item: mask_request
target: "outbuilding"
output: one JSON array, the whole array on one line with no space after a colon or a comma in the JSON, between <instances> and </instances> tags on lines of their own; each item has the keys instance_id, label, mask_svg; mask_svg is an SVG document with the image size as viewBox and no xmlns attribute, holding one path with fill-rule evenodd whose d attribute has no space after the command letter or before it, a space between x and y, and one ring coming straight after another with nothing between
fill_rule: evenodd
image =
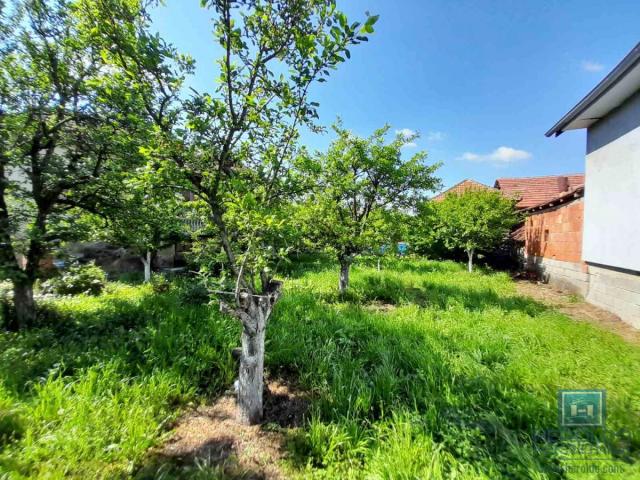
<instances>
[{"instance_id":1,"label":"outbuilding","mask_svg":"<svg viewBox=\"0 0 640 480\"><path fill-rule=\"evenodd\" d=\"M584 192L584 223L581 246L581 259L584 263L585 296L588 301L615 313L632 326L640 329L640 46L640 42L601 82L547 132L546 136L557 136L569 130L586 129L587 133L585 181Z\"/></svg>"}]
</instances>

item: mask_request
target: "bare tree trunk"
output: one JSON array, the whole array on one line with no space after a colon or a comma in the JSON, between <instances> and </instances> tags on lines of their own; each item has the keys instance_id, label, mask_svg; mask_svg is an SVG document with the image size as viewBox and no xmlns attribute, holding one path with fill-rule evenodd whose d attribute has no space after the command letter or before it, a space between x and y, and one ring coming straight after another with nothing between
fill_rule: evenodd
<instances>
[{"instance_id":1,"label":"bare tree trunk","mask_svg":"<svg viewBox=\"0 0 640 480\"><path fill-rule=\"evenodd\" d=\"M262 294L255 295L245 291L238 296L238 304L235 310L231 309L228 305L221 303L221 309L239 319L243 326L241 338L241 351L238 384L238 421L244 424L253 425L262 421L263 409L264 373L265 332L273 308L281 292L281 282L272 280Z\"/></svg>"},{"instance_id":2,"label":"bare tree trunk","mask_svg":"<svg viewBox=\"0 0 640 480\"><path fill-rule=\"evenodd\" d=\"M144 266L144 281L145 283L150 281L151 277L151 266L152 260L151 255L151 251L147 250L146 255L141 257L141 260Z\"/></svg>"},{"instance_id":3,"label":"bare tree trunk","mask_svg":"<svg viewBox=\"0 0 640 480\"><path fill-rule=\"evenodd\" d=\"M468 260L468 272L472 272L473 270L473 263L474 249L469 249L467 250Z\"/></svg>"},{"instance_id":4,"label":"bare tree trunk","mask_svg":"<svg viewBox=\"0 0 640 480\"><path fill-rule=\"evenodd\" d=\"M14 281L14 285L13 289L14 295L15 321L15 329L20 329L33 324L36 318L36 305L33 296L33 282L28 280L22 281Z\"/></svg>"},{"instance_id":5,"label":"bare tree trunk","mask_svg":"<svg viewBox=\"0 0 640 480\"><path fill-rule=\"evenodd\" d=\"M341 259L340 264L339 290L340 294L345 293L349 285L350 262Z\"/></svg>"},{"instance_id":6,"label":"bare tree trunk","mask_svg":"<svg viewBox=\"0 0 640 480\"><path fill-rule=\"evenodd\" d=\"M381 270L380 265L381 261L380 257L378 257L377 262L377 271L380 272Z\"/></svg>"},{"instance_id":7,"label":"bare tree trunk","mask_svg":"<svg viewBox=\"0 0 640 480\"><path fill-rule=\"evenodd\" d=\"M257 302L253 301L254 305L248 313L250 320L250 325L244 325L241 337L242 353L240 359L238 389L238 419L241 423L250 425L259 423L262 419L263 411L264 360L265 346L265 333L267 320L266 316L267 312Z\"/></svg>"}]
</instances>

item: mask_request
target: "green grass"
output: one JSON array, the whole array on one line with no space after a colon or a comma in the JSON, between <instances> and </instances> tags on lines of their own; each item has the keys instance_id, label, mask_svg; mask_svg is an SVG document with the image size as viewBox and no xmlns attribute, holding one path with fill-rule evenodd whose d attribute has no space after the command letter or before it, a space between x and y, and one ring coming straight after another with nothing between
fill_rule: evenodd
<instances>
[{"instance_id":1,"label":"green grass","mask_svg":"<svg viewBox=\"0 0 640 480\"><path fill-rule=\"evenodd\" d=\"M589 325L579 324L529 299L519 297L506 274L486 272L467 274L461 266L451 263L408 261L390 263L381 274L373 268L355 268L351 292L343 299L335 293L336 269L302 275L290 283L269 331L268 367L291 371L315 394L314 413L306 433L296 440L297 467L313 477L348 478L560 478L562 468L576 464L577 455L571 452L572 441L545 443L533 439L557 429L557 389L606 388L608 393L608 431L626 430L627 435L607 434L627 478L640 477L638 458L640 447L640 351L617 337ZM602 448L604 457L614 458Z\"/></svg>"},{"instance_id":2,"label":"green grass","mask_svg":"<svg viewBox=\"0 0 640 480\"><path fill-rule=\"evenodd\" d=\"M617 478L562 472L563 468L586 464L571 447L588 445L610 460L596 463L625 470L618 478L640 478L640 349L590 324L579 323L518 294L507 274L484 271L469 274L457 263L416 260L385 260L382 273L367 261L353 268L351 291L343 297L337 294L337 269L327 262L306 259L288 267L286 289L268 329L267 368L274 374L294 375L313 397L308 425L289 434L291 458L286 468L295 476L314 478ZM169 424L189 401L203 401L222 392L235 378L230 349L238 343L239 328L234 321L221 317L214 307L182 305L177 288L160 296L147 287L115 283L101 297L77 297L53 302L38 327L20 334L0 333L0 477L17 478L128 478L145 463L147 448L163 440ZM557 428L556 391L562 388L607 388L607 429L597 440L587 436L542 442L538 437Z\"/></svg>"},{"instance_id":3,"label":"green grass","mask_svg":"<svg viewBox=\"0 0 640 480\"><path fill-rule=\"evenodd\" d=\"M155 296L150 287L111 284L107 292L99 297L80 296L56 301L47 306L47 314L37 327L23 333L1 333L0 339L0 478L65 478L125 478L134 472L148 448L160 440L167 425L187 402L219 394L234 378L235 373L230 351L236 344L240 330L234 322L223 318L206 306L195 307L181 306L176 292Z\"/></svg>"}]
</instances>

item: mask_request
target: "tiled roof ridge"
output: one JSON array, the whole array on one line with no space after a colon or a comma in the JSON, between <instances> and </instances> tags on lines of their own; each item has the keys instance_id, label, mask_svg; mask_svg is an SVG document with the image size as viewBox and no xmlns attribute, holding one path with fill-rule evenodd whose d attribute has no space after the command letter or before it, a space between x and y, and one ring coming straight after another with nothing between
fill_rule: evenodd
<instances>
[{"instance_id":1,"label":"tiled roof ridge","mask_svg":"<svg viewBox=\"0 0 640 480\"><path fill-rule=\"evenodd\" d=\"M552 175L536 177L514 177L497 179L494 185L507 195L519 194L518 208L525 209L531 208L550 201L559 195L568 192L584 184L585 174L565 174L561 175Z\"/></svg>"},{"instance_id":2,"label":"tiled roof ridge","mask_svg":"<svg viewBox=\"0 0 640 480\"><path fill-rule=\"evenodd\" d=\"M532 180L550 178L569 177L584 176L584 173L570 173L566 174L547 175L539 176L517 177L503 177L496 179L496 182L500 181L509 180Z\"/></svg>"},{"instance_id":3,"label":"tiled roof ridge","mask_svg":"<svg viewBox=\"0 0 640 480\"><path fill-rule=\"evenodd\" d=\"M462 186L466 183L470 183L483 189L490 190L496 190L495 188L487 185L475 180L468 178L466 178L455 184L447 189L440 192L433 197L432 196L432 200L438 200L444 198L444 196L450 192L455 191L458 187Z\"/></svg>"}]
</instances>

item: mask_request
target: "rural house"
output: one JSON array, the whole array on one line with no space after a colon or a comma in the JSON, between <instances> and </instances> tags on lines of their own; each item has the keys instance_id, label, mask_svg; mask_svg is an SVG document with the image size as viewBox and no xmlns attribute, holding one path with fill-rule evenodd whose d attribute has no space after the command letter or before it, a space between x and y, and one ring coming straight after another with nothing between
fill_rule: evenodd
<instances>
[{"instance_id":1,"label":"rural house","mask_svg":"<svg viewBox=\"0 0 640 480\"><path fill-rule=\"evenodd\" d=\"M563 270L564 275L574 281L588 301L615 313L632 326L640 329L640 223L637 210L640 206L640 42L598 85L547 132L545 136L559 135L568 130L587 129L586 162L586 180L584 188L584 200L573 199L583 193L577 191L564 202L570 204L584 201L584 215L582 241L579 260L574 251L565 264L574 266ZM543 257L540 266L551 274L557 265ZM549 208L559 208L557 203Z\"/></svg>"},{"instance_id":2,"label":"rural house","mask_svg":"<svg viewBox=\"0 0 640 480\"><path fill-rule=\"evenodd\" d=\"M584 200L584 184L579 184L538 204L522 210L526 217L524 223L513 235L523 246L522 251L525 269L537 272L541 278L561 288L586 296L588 289L587 265L582 262L582 247Z\"/></svg>"},{"instance_id":3,"label":"rural house","mask_svg":"<svg viewBox=\"0 0 640 480\"><path fill-rule=\"evenodd\" d=\"M536 272L542 278L560 287L585 295L586 278L579 280L584 274L584 267L581 263L581 244L583 211L582 194L584 190L584 174L572 174L539 177L501 178L496 180L495 187L508 196L517 200L516 207L524 213L525 219L522 225L511 233L511 239L517 243L519 253L527 270ZM572 272L567 276L566 270Z\"/></svg>"}]
</instances>

